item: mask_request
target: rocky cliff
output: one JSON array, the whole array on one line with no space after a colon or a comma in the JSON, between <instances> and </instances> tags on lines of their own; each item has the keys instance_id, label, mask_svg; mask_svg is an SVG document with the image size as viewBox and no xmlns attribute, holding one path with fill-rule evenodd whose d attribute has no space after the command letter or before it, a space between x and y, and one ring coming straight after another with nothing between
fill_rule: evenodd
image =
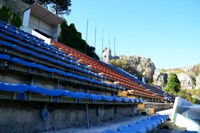
<instances>
[{"instance_id":1,"label":"rocky cliff","mask_svg":"<svg viewBox=\"0 0 200 133\"><path fill-rule=\"evenodd\" d=\"M142 57L134 55L135 56L128 56L120 55L122 56L112 57L111 55L111 51L109 48L109 52L105 52L106 50L103 51L103 60L108 60L109 63L113 65L123 69L128 72L137 77L140 79L142 79L142 77L145 77L146 81L150 83L153 82L154 85L159 85L157 86L165 87L165 86L167 83L168 74L173 72L177 74L179 81L180 79L181 85L181 89L189 89L200 88L200 64L192 66L190 66L182 68L162 69L163 70L157 69L156 68L154 62L149 58Z\"/></svg>"},{"instance_id":2,"label":"rocky cliff","mask_svg":"<svg viewBox=\"0 0 200 133\"><path fill-rule=\"evenodd\" d=\"M138 56L126 56L122 55L124 56L118 56L118 60L117 58L114 63L112 59L110 62L111 64L121 68L135 76L139 78L140 79L142 79L142 77L145 77L146 81L151 82L153 81L153 76L156 69L155 65L154 64L151 60L152 59Z\"/></svg>"},{"instance_id":3,"label":"rocky cliff","mask_svg":"<svg viewBox=\"0 0 200 133\"><path fill-rule=\"evenodd\" d=\"M4 6L8 8L15 14L22 18L23 18L23 14L26 9L30 7L30 6L21 0L0 0L0 9L3 5Z\"/></svg>"},{"instance_id":4,"label":"rocky cliff","mask_svg":"<svg viewBox=\"0 0 200 133\"><path fill-rule=\"evenodd\" d=\"M153 78L153 82L155 85L159 85L162 86L166 85L167 81L168 74L172 72L176 73L181 83L181 89L186 89L188 90L196 88L200 88L200 64L197 65L191 66L190 66L182 68L168 69L156 70L154 75Z\"/></svg>"}]
</instances>

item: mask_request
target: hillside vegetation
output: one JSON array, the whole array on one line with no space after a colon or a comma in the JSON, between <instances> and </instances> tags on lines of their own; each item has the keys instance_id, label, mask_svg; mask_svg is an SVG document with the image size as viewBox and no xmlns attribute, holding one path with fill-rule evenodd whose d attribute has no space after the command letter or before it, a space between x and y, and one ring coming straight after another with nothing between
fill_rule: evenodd
<instances>
[{"instance_id":1,"label":"hillside vegetation","mask_svg":"<svg viewBox=\"0 0 200 133\"><path fill-rule=\"evenodd\" d=\"M189 90L196 89L200 88L200 64L196 64L198 65L191 66L180 68L176 68L166 69L156 70L154 77L154 84L159 85L164 87L167 83L167 77L168 77L170 73L174 73L178 75L177 76L181 84L180 89L183 90Z\"/></svg>"},{"instance_id":2,"label":"hillside vegetation","mask_svg":"<svg viewBox=\"0 0 200 133\"><path fill-rule=\"evenodd\" d=\"M2 6L2 8L0 10L0 20L4 21L13 25L17 27L20 27L22 25L22 21L21 21L20 17L15 14L8 8L4 6Z\"/></svg>"},{"instance_id":3,"label":"hillside vegetation","mask_svg":"<svg viewBox=\"0 0 200 133\"><path fill-rule=\"evenodd\" d=\"M64 21L61 25L61 32L59 38L58 36L58 41L64 44L81 52L84 53L93 58L99 60L99 58L97 54L95 52L95 48L91 46L88 45L85 40L82 39L82 34L76 30L75 26L72 22L72 24L68 25L66 21Z\"/></svg>"}]
</instances>

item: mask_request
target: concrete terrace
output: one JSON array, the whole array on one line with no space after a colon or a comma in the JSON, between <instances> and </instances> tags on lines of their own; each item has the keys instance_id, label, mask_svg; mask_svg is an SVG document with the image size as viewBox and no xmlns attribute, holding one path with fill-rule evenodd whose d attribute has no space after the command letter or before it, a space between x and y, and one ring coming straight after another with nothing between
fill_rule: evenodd
<instances>
[{"instance_id":1,"label":"concrete terrace","mask_svg":"<svg viewBox=\"0 0 200 133\"><path fill-rule=\"evenodd\" d=\"M146 115L137 115L130 118L125 118L112 120L108 122L105 122L99 123L96 125L91 126L90 128L80 127L74 128L76 127L70 128L66 128L66 129L50 131L40 132L38 133L102 133L102 131L108 129L115 130L119 127L118 126L124 125L128 125L131 122L136 122L148 117L150 116ZM186 129L187 128L174 126L173 129L164 129L158 128L156 132L157 133L184 133ZM172 109L166 109L168 110L164 110L156 112L158 114L165 115L169 115L170 117L172 113Z\"/></svg>"}]
</instances>

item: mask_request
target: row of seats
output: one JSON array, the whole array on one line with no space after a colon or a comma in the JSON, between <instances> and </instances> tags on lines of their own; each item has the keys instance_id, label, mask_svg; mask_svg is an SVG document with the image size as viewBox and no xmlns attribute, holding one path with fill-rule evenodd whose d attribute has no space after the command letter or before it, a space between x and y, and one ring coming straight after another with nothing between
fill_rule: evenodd
<instances>
[{"instance_id":1,"label":"row of seats","mask_svg":"<svg viewBox=\"0 0 200 133\"><path fill-rule=\"evenodd\" d=\"M57 65L63 66L67 68L74 69L72 70L78 71L89 74L95 76L99 78L99 77L104 79L107 78L102 76L87 70L81 68L76 66L65 63L61 60L57 60L44 55L39 54L38 52L34 52L34 51L23 48L17 45L13 45L16 44L16 40L10 37L8 37L0 33L0 37L8 39L9 38L10 40L8 41L15 40L15 42L11 43L6 42L4 41L0 41L0 46L4 46L8 48L14 49L22 53L29 54L27 55L33 56L39 59L51 62L51 63L55 63ZM20 45L25 45L30 49L34 49L32 48L33 46L23 43ZM62 58L63 60L66 58ZM42 52L41 50L40 52Z\"/></svg>"},{"instance_id":2,"label":"row of seats","mask_svg":"<svg viewBox=\"0 0 200 133\"><path fill-rule=\"evenodd\" d=\"M77 99L88 99L96 101L102 100L110 102L113 101L118 102L122 102L139 103L144 102L144 101L140 99L137 99L122 97L109 96L103 95L92 94L80 92L73 92L66 90L62 90L58 89L54 90L51 90L37 86L28 85L24 84L14 84L4 83L0 82L0 91L10 92L25 93L37 93L41 95L51 96L58 97L69 97ZM20 100L24 100L26 99L22 99Z\"/></svg>"},{"instance_id":3,"label":"row of seats","mask_svg":"<svg viewBox=\"0 0 200 133\"><path fill-rule=\"evenodd\" d=\"M53 45L60 48L66 52L69 53L77 58L82 59L82 61L84 64L91 65L90 67L93 68L98 71L109 74L111 76L113 76L113 79L120 79L122 81L126 82L128 79L127 78L123 76L118 73L114 72L111 68L109 68L103 64L101 63L99 62L101 61L95 60L93 59L84 54L69 47L65 45L54 40L52 40L52 45Z\"/></svg>"},{"instance_id":4,"label":"row of seats","mask_svg":"<svg viewBox=\"0 0 200 133\"><path fill-rule=\"evenodd\" d=\"M149 90L153 91L154 92L158 94L156 95L163 96L164 91L160 90L161 89L156 89L156 88L148 84L144 84L143 82L139 80L129 73L117 67L107 64L103 62L100 63L102 63L110 68L111 68L124 76L128 78L141 85L142 86L143 86Z\"/></svg>"},{"instance_id":5,"label":"row of seats","mask_svg":"<svg viewBox=\"0 0 200 133\"><path fill-rule=\"evenodd\" d=\"M111 78L108 79L119 80L120 82L120 84L118 85L126 87L128 89L130 89L132 83L135 83L132 87L132 90L134 85L134 91L135 90L139 90L134 92L140 94L144 95L153 96L151 95L155 93L151 93L151 91L147 90L146 87L140 86L137 84L143 84L142 81L139 80L134 77L123 70L121 70L121 69L105 63L100 61L98 63L89 58L82 56L82 54L73 50L66 46L64 46L61 44L55 41L52 41L55 46L60 47L70 53L78 58L82 58L85 62L90 63L92 67L97 68L99 68L99 70L104 70L102 74L106 76ZM117 78L118 76L114 74L117 73L123 75L123 77L127 77L128 79L132 79L133 82L126 82L129 80L122 78ZM115 71L115 73L110 74L109 71L110 70ZM162 96L157 96L158 98L162 98ZM141 93L139 92L143 92L146 94ZM108 67L109 69L106 68Z\"/></svg>"},{"instance_id":6,"label":"row of seats","mask_svg":"<svg viewBox=\"0 0 200 133\"><path fill-rule=\"evenodd\" d=\"M77 59L74 58L68 55L62 51L51 45L49 45L40 40L40 39L22 31L8 24L1 21L0 22L0 29L2 32L0 33L6 33L8 36L4 35L5 34L0 34L0 37L14 43L19 45L30 49L33 51L45 54L48 57L54 57L48 59L55 60L61 60L59 61L63 63L61 64L67 64L62 62L64 61L70 64L74 64L72 66L68 65L68 67L70 67L76 70L81 71L83 72L99 78L107 78L98 74L91 72L89 67L82 65L76 62ZM8 37L11 36L13 37ZM13 38L18 38L16 39Z\"/></svg>"},{"instance_id":7,"label":"row of seats","mask_svg":"<svg viewBox=\"0 0 200 133\"><path fill-rule=\"evenodd\" d=\"M83 69L79 67L64 63L63 60L74 63L76 63L78 62L71 62L73 61L62 57L62 58L57 55L59 55L57 51L56 54L52 53L49 52L43 49L40 49L40 47L45 46L47 50L48 49L53 49L58 51L60 52L62 52L53 46L49 45L48 45L41 41L39 40L38 42L37 38L32 36L27 33L25 33L22 31L8 24L4 23L1 20L0 22L0 30L6 33L6 35L0 33L0 37L7 40L8 41L13 43L9 43L4 41L0 41L0 45L8 47L19 51L26 54L37 57L37 58L49 61L58 65L60 65L68 68L73 69L76 71L80 71L97 77L103 79L107 79L106 77L90 71L88 70ZM124 89L123 87L110 84L109 86L120 89ZM31 44L27 43L27 38L29 39L28 42L30 42L35 45L29 45ZM51 58L48 56L55 56L57 59ZM24 41L19 40L17 40L21 37L22 40L24 39ZM78 66L84 66L78 63L78 64ZM63 54L61 55L66 55L63 51ZM19 45L14 45L14 44L18 44ZM24 47L19 47L19 46L23 46ZM14 38L18 38L18 39L14 39ZM24 35L25 39L23 38ZM46 56L44 55L45 52ZM39 54L42 53L44 53L43 54ZM58 58L60 60L57 60ZM13 37L8 37L11 36ZM37 43L32 43L35 42ZM32 50L27 50L30 49ZM87 68L89 68L88 66ZM8 35L10 36L7 36ZM26 48L28 49L25 49Z\"/></svg>"},{"instance_id":8,"label":"row of seats","mask_svg":"<svg viewBox=\"0 0 200 133\"><path fill-rule=\"evenodd\" d=\"M131 85L131 89L135 90L134 92L142 96L152 97L154 92L149 91L144 87L136 84L132 85L133 82L126 81L133 77L127 76L124 71L112 66L109 67L105 64L104 64L99 61L95 61L91 58L81 53L77 58L67 55L72 53L65 54L66 51L61 48L63 47L56 47L52 45L49 45L45 43L40 39L15 27L4 22L0 20L0 39L1 37L0 46L8 48L2 53L10 54L11 57L17 56L17 58L10 58L10 62L17 63L21 65L30 67L36 69L42 70L47 72L59 74L65 76L74 78L79 80L97 84L116 89L121 90L126 90L124 89ZM126 83L124 84L117 84L119 85L111 84L107 84L101 80L108 80L108 78L99 74L92 72L90 68L84 65L78 64L78 59L83 59L79 56L84 55L83 60L90 63L86 65L89 65L95 62L96 66L101 66L102 70L107 72L108 76L111 71L111 77L118 77L121 83ZM24 55L18 55L14 52L10 52L10 50L16 51L19 53L24 53ZM68 70L73 73L64 72ZM87 74L92 76L91 79ZM24 56L26 55L30 56L28 57ZM68 67L70 69L64 69ZM121 82L122 79L125 82ZM35 57L30 59L30 57ZM40 60L35 60L35 58ZM47 64L44 62L48 62ZM22 59L19 58L24 58Z\"/></svg>"},{"instance_id":9,"label":"row of seats","mask_svg":"<svg viewBox=\"0 0 200 133\"><path fill-rule=\"evenodd\" d=\"M155 131L158 126L162 123L168 120L169 118L169 116L167 115L154 115L156 116L152 116L141 120L136 122L131 122L127 125L129 126L118 126L117 131L111 130L105 130L101 132L103 133L149 133Z\"/></svg>"},{"instance_id":10,"label":"row of seats","mask_svg":"<svg viewBox=\"0 0 200 133\"><path fill-rule=\"evenodd\" d=\"M52 46L45 43L44 42L44 41L34 36L19 29L13 26L2 21L0 21L0 27L2 30L3 31L14 37L32 45L37 45L41 47L39 48L46 49L44 50L51 52L46 54L51 54L53 56L54 56L53 54L56 54L55 57L64 56L67 58L71 59L72 60L78 60L74 58L73 58L68 55L67 55L61 51L57 51L55 47Z\"/></svg>"},{"instance_id":11,"label":"row of seats","mask_svg":"<svg viewBox=\"0 0 200 133\"><path fill-rule=\"evenodd\" d=\"M64 51L59 50L55 47L51 45L46 44L43 40L32 35L19 29L19 28L13 26L7 23L0 20L0 28L2 28L9 32L9 34L12 34L12 36L19 38L26 42L28 42L32 44L38 45L42 48L48 51L53 53L54 54L61 56L63 56L71 60L76 61L77 59L70 56L63 52Z\"/></svg>"},{"instance_id":12,"label":"row of seats","mask_svg":"<svg viewBox=\"0 0 200 133\"><path fill-rule=\"evenodd\" d=\"M150 90L154 92L158 95L164 96L164 91L162 91L162 90L148 84L142 84L142 86L143 86Z\"/></svg>"},{"instance_id":13,"label":"row of seats","mask_svg":"<svg viewBox=\"0 0 200 133\"><path fill-rule=\"evenodd\" d=\"M107 64L103 62L100 62L103 64L114 70L119 73L125 77L126 77L139 84L143 84L143 82L139 80L129 73L117 67Z\"/></svg>"},{"instance_id":14,"label":"row of seats","mask_svg":"<svg viewBox=\"0 0 200 133\"><path fill-rule=\"evenodd\" d=\"M122 75L127 78L131 80L132 82L125 83L129 80L124 79L123 81L122 78L116 79L117 76L110 74L102 72L104 73L102 74L108 77L110 77L110 79L114 79L120 82L119 85L126 87L128 89L133 89L134 87L135 92L133 93L136 93L140 95L142 94L143 95L152 96L152 94L156 94L151 92L155 92L151 90L153 89L150 90L149 87L147 90L147 87L142 86L143 82L137 79L132 75L119 68L116 67L105 63L101 61L99 61L99 64L103 65L103 66L106 66L113 71L114 71L119 74ZM160 99L164 96L160 95L156 95L155 97ZM93 66L96 68L99 68L95 66L97 65L95 65ZM105 71L106 71L106 67L105 67ZM93 61L88 61L91 62ZM144 93L139 93L142 92ZM101 69L103 69L102 67Z\"/></svg>"},{"instance_id":15,"label":"row of seats","mask_svg":"<svg viewBox=\"0 0 200 133\"><path fill-rule=\"evenodd\" d=\"M70 77L77 79L81 81L86 81L91 83L95 83L101 85L108 86L106 87L111 87L117 89L124 89L122 88L121 88L113 84L109 84L96 80L81 76L75 74L62 71L54 68L46 67L46 66L34 63L25 61L21 59L17 58L12 58L8 55L2 54L0 54L0 59L3 60L8 61L12 63L16 63L26 67L31 67L29 68L37 69L52 73L58 74L63 76Z\"/></svg>"},{"instance_id":16,"label":"row of seats","mask_svg":"<svg viewBox=\"0 0 200 133\"><path fill-rule=\"evenodd\" d=\"M82 61L84 64L91 65L91 67L93 70L101 72L104 76L109 77L110 80L115 81L119 81L119 86L122 86L126 88L127 89L134 89L134 94L141 95L139 96L144 96L152 98L154 97L155 98L162 99L163 97L158 96L154 96L155 93L152 92L146 89L145 87L138 85L139 84L135 82L130 79L129 78L122 75L118 72L117 73L114 69L110 68L106 65L100 61L95 60L85 55L84 54L69 47L56 41L52 40L52 44L57 47L60 48L66 52L69 53L75 57L78 58L82 59Z\"/></svg>"}]
</instances>

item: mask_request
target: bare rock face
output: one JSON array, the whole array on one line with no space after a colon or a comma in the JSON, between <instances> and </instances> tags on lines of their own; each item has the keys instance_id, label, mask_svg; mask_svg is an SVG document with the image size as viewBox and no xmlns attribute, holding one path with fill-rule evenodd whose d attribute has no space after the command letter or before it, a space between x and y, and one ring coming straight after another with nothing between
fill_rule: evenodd
<instances>
[{"instance_id":1,"label":"bare rock face","mask_svg":"<svg viewBox=\"0 0 200 133\"><path fill-rule=\"evenodd\" d=\"M30 6L21 0L0 0L0 7L3 5L8 8L13 12L18 15L18 16L23 17L23 13L29 6L30 8Z\"/></svg>"},{"instance_id":2,"label":"bare rock face","mask_svg":"<svg viewBox=\"0 0 200 133\"><path fill-rule=\"evenodd\" d=\"M122 61L121 63L125 62L126 63L119 68L121 68L140 79L141 77L145 77L146 80L151 82L152 80L153 82L153 84L156 85L163 87L167 84L167 79L169 74L173 72L174 73L176 73L179 80L181 84L181 88L179 89L189 89L200 88L200 64L195 65L193 66L189 66L181 68L177 68L163 69L162 70L156 69L155 65L154 64L151 60L150 58L147 58L134 55L135 56L127 56L121 55L123 56L119 56L116 58L114 59L118 59ZM110 49L106 49L102 52L108 53L103 56L104 57L107 59L103 61L105 62L108 62L114 58L114 57L111 56L111 51ZM107 51L107 52L104 51L108 50Z\"/></svg>"},{"instance_id":3,"label":"bare rock face","mask_svg":"<svg viewBox=\"0 0 200 133\"><path fill-rule=\"evenodd\" d=\"M195 85L193 80L191 76L187 73L180 73L178 74L177 75L177 76L179 80L181 83L181 89L185 89L189 90L195 88Z\"/></svg>"},{"instance_id":4,"label":"bare rock face","mask_svg":"<svg viewBox=\"0 0 200 133\"><path fill-rule=\"evenodd\" d=\"M200 73L196 78L196 88L200 88Z\"/></svg>"},{"instance_id":5,"label":"bare rock face","mask_svg":"<svg viewBox=\"0 0 200 133\"><path fill-rule=\"evenodd\" d=\"M167 84L168 73L167 75L167 73L163 73L161 70L157 69L156 71L155 69L155 72L153 76L153 83L158 86L163 86Z\"/></svg>"},{"instance_id":6,"label":"bare rock face","mask_svg":"<svg viewBox=\"0 0 200 133\"><path fill-rule=\"evenodd\" d=\"M125 60L129 62L128 65L129 63L131 67L138 73L140 73L140 75L145 77L147 79L145 80L152 81L153 81L153 76L156 69L155 65L154 64L151 60L152 59L148 58L137 56L119 56L121 60Z\"/></svg>"},{"instance_id":7,"label":"bare rock face","mask_svg":"<svg viewBox=\"0 0 200 133\"><path fill-rule=\"evenodd\" d=\"M168 74L172 73L172 72L177 74L177 76L181 84L181 88L179 89L184 89L188 90L198 88L200 88L200 66L199 64L197 65L184 67L182 68L177 68L165 69L164 72L166 73L164 73L160 70L155 70L155 73L153 77L153 83L156 85L163 86L161 85L167 84L167 80Z\"/></svg>"}]
</instances>

